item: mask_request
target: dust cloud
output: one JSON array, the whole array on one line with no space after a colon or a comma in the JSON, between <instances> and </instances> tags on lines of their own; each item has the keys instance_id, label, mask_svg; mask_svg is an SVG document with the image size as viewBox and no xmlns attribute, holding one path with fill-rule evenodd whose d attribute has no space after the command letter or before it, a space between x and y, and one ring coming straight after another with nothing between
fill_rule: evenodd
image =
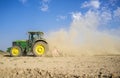
<instances>
[{"instance_id":1,"label":"dust cloud","mask_svg":"<svg viewBox=\"0 0 120 78\"><path fill-rule=\"evenodd\" d=\"M95 55L103 55L116 54L120 54L120 39L119 32L120 34L120 29L109 29L106 27L104 26L107 26L109 21L111 20L110 17L110 16L104 14L105 12L102 13L96 12L89 10L86 14L82 14L81 12L72 13L72 19L73 19L71 24L69 28L70 29L65 29L65 28L51 32L50 33L47 38L49 43L50 49L50 53L51 51L53 55L57 55L57 56L61 55L66 56L78 56ZM107 18L104 18L105 17Z\"/></svg>"}]
</instances>

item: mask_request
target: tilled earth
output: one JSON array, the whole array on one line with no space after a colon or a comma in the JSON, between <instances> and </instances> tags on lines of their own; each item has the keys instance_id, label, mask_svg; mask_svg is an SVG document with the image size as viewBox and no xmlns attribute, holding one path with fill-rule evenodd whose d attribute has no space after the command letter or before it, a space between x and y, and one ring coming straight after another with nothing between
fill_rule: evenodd
<instances>
[{"instance_id":1,"label":"tilled earth","mask_svg":"<svg viewBox=\"0 0 120 78\"><path fill-rule=\"evenodd\" d=\"M0 55L0 78L120 78L120 55L116 55L102 56L90 56L72 57L38 57L31 56L15 57L11 57L4 55Z\"/></svg>"}]
</instances>

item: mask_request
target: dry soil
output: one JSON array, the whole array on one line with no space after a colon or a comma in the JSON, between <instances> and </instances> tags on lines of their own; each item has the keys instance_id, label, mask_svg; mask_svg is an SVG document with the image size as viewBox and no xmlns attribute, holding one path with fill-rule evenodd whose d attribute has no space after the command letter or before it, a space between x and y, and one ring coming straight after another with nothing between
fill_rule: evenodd
<instances>
[{"instance_id":1,"label":"dry soil","mask_svg":"<svg viewBox=\"0 0 120 78\"><path fill-rule=\"evenodd\" d=\"M0 78L120 78L120 55L113 55L103 56L105 55L99 56L90 56L72 57L64 57L66 56L58 57L38 57L30 56L15 57L11 57L8 55L4 54L0 54Z\"/></svg>"}]
</instances>

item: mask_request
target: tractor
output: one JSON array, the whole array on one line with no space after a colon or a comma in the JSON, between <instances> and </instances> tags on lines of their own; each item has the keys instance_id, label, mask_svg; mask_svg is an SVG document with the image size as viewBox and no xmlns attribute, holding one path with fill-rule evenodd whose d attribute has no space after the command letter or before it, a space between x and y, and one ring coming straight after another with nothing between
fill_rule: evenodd
<instances>
[{"instance_id":1,"label":"tractor","mask_svg":"<svg viewBox=\"0 0 120 78\"><path fill-rule=\"evenodd\" d=\"M32 52L34 56L41 56L45 55L48 50L48 44L46 40L42 37L44 34L43 32L28 32L28 40L17 40L12 42L12 47L10 47L7 49L7 53L8 51L12 57L14 57L23 56L28 54L28 52Z\"/></svg>"}]
</instances>

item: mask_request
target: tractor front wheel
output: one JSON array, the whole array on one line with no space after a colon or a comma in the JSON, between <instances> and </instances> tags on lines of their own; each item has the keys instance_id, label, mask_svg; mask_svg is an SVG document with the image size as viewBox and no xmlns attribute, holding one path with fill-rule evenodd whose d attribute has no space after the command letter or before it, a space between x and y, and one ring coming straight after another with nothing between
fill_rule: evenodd
<instances>
[{"instance_id":1,"label":"tractor front wheel","mask_svg":"<svg viewBox=\"0 0 120 78\"><path fill-rule=\"evenodd\" d=\"M39 41L40 42L36 42L33 47L33 54L36 56L42 56L46 53L47 49L47 44L45 42Z\"/></svg>"},{"instance_id":2,"label":"tractor front wheel","mask_svg":"<svg viewBox=\"0 0 120 78\"><path fill-rule=\"evenodd\" d=\"M22 55L22 49L18 46L13 46L10 51L10 55L13 57L17 57Z\"/></svg>"}]
</instances>

